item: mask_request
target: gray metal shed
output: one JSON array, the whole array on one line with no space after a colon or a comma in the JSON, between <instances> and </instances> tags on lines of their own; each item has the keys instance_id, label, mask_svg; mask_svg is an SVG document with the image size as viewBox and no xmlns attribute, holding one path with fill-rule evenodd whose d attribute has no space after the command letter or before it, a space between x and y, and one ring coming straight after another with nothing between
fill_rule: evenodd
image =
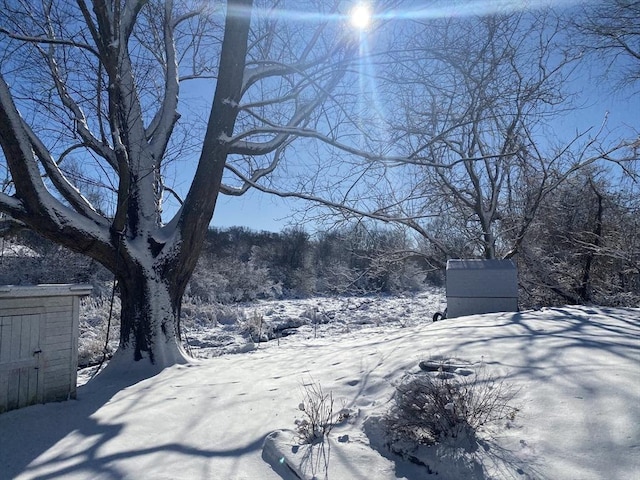
<instances>
[{"instance_id":1,"label":"gray metal shed","mask_svg":"<svg viewBox=\"0 0 640 480\"><path fill-rule=\"evenodd\" d=\"M515 264L510 260L498 260L453 259L447 261L446 274L447 318L453 318L467 315L498 312L518 311L518 291L517 270Z\"/></svg>"},{"instance_id":2,"label":"gray metal shed","mask_svg":"<svg viewBox=\"0 0 640 480\"><path fill-rule=\"evenodd\" d=\"M0 286L0 413L33 404L75 398L76 394L78 344L79 298L90 293L91 285L59 285L13 286Z\"/></svg>"}]
</instances>

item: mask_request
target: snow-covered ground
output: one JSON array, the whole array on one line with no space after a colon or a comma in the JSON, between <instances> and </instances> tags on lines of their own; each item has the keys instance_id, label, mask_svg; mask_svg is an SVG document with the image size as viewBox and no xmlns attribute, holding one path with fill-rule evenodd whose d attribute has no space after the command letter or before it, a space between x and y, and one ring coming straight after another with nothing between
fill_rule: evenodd
<instances>
[{"instance_id":1,"label":"snow-covered ground","mask_svg":"<svg viewBox=\"0 0 640 480\"><path fill-rule=\"evenodd\" d=\"M186 336L191 347L192 355L199 358L208 358L228 353L246 352L255 348L261 348L264 341L280 342L286 337L293 335L297 338L320 338L343 335L358 330L384 326L392 329L430 323L434 313L446 309L446 299L442 289L432 288L415 295L393 296L352 296L318 297L306 299L271 300L228 306L216 306L211 308L205 305L196 308L192 305L185 306L182 313L186 318Z\"/></svg>"},{"instance_id":2,"label":"snow-covered ground","mask_svg":"<svg viewBox=\"0 0 640 480\"><path fill-rule=\"evenodd\" d=\"M262 303L246 308L245 318L261 318L262 328L272 328L271 341L252 345L238 331L239 322L220 318L194 325L188 332L196 353L209 357L165 370L153 378L137 381L133 372L129 378L114 378L105 372L78 389L76 401L34 406L0 415L0 478L131 479L293 479L297 477L339 480L356 479L635 479L640 478L640 309L570 307L466 317L431 323L431 314L442 306L441 294L401 298L346 298ZM407 373L423 374L418 365L424 360L462 364L467 375L479 375L482 370L513 388L516 416L484 428L474 444L453 441L445 445L423 447L415 454L427 467L403 461L389 453L377 419L389 410L396 386ZM312 446L300 445L293 432L304 415L298 407L313 384L332 394L338 421L326 441Z\"/></svg>"}]
</instances>

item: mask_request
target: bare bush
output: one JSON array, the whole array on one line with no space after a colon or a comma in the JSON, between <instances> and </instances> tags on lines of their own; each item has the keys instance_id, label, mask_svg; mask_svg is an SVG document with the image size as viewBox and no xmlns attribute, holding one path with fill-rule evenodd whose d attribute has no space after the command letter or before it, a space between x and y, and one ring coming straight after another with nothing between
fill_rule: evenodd
<instances>
[{"instance_id":1,"label":"bare bush","mask_svg":"<svg viewBox=\"0 0 640 480\"><path fill-rule=\"evenodd\" d=\"M119 298L114 298L115 308L111 308L109 299L103 296L90 296L81 300L79 324L78 355L78 367L82 368L99 364L104 357L109 358L117 348L118 340L117 332L120 325L119 304ZM111 310L115 310L110 320L109 319ZM107 329L110 330L107 336Z\"/></svg>"},{"instance_id":2,"label":"bare bush","mask_svg":"<svg viewBox=\"0 0 640 480\"><path fill-rule=\"evenodd\" d=\"M435 374L425 373L407 375L397 387L393 406L383 420L391 444L406 442L416 445L433 445L449 438L465 437L472 440L477 430L484 425L504 419L513 419L518 410L509 405L516 393L511 386L489 375L482 369L479 375L460 376L441 371Z\"/></svg>"},{"instance_id":3,"label":"bare bush","mask_svg":"<svg viewBox=\"0 0 640 480\"><path fill-rule=\"evenodd\" d=\"M267 341L274 336L272 327L269 323L264 321L264 317L258 312L255 310L251 316L242 317L239 321L240 332L248 336L255 343L259 343L263 341Z\"/></svg>"},{"instance_id":4,"label":"bare bush","mask_svg":"<svg viewBox=\"0 0 640 480\"><path fill-rule=\"evenodd\" d=\"M312 382L303 386L304 390L304 398L298 407L300 411L304 413L304 418L296 420L296 429L301 443L308 444L312 444L323 440L330 432L333 427L333 413L334 401L332 392L325 393L319 383Z\"/></svg>"}]
</instances>

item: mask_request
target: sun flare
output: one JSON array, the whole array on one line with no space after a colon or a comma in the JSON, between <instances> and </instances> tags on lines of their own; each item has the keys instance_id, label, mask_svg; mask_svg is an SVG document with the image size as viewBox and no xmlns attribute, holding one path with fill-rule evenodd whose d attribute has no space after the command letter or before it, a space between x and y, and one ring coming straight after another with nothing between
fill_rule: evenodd
<instances>
[{"instance_id":1,"label":"sun flare","mask_svg":"<svg viewBox=\"0 0 640 480\"><path fill-rule=\"evenodd\" d=\"M351 25L355 28L361 30L367 29L371 23L372 14L370 9L368 5L362 3L353 7L350 12L349 16Z\"/></svg>"}]
</instances>

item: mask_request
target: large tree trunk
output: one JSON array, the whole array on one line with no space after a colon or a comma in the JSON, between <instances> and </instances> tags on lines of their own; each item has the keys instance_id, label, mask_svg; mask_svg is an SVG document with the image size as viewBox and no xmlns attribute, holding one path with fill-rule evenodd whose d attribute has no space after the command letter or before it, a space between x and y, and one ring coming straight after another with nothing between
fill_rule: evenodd
<instances>
[{"instance_id":1,"label":"large tree trunk","mask_svg":"<svg viewBox=\"0 0 640 480\"><path fill-rule=\"evenodd\" d=\"M152 375L171 365L188 363L189 358L182 346L179 327L179 316L181 296L165 277L163 278L151 269L138 268L123 275L118 280L121 302L121 324L119 348L109 369L130 370L134 363L141 365L135 369L153 369Z\"/></svg>"},{"instance_id":2,"label":"large tree trunk","mask_svg":"<svg viewBox=\"0 0 640 480\"><path fill-rule=\"evenodd\" d=\"M185 353L181 346L179 331L179 300L175 300L167 281L141 269L137 274L119 280L122 309L121 314L121 331L119 349L132 352L131 358L136 361L146 358L153 364L161 367L178 363L184 363L186 358Z\"/></svg>"}]
</instances>

